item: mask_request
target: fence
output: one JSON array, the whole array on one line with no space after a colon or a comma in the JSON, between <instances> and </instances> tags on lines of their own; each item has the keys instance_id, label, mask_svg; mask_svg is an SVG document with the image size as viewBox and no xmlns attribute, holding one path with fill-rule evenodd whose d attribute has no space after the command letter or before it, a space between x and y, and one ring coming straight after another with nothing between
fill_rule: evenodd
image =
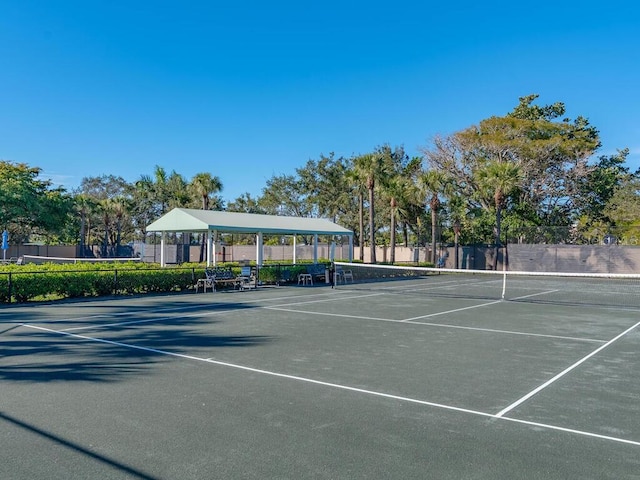
<instances>
[{"instance_id":1,"label":"fence","mask_svg":"<svg viewBox=\"0 0 640 480\"><path fill-rule=\"evenodd\" d=\"M640 273L640 246L614 244L574 245L515 244L510 244L498 250L497 268L502 270L505 260L509 270L599 273ZM458 261L457 269L492 269L494 264L495 248L490 245L459 246L457 256L453 245L438 245L435 257L444 259L444 267L455 268L456 256ZM10 246L7 256L35 255L72 258L76 256L77 246ZM251 262L256 260L256 247L251 245L222 246L216 257L216 262ZM166 245L165 257L168 264L177 264L200 261L200 245ZM396 246L395 251L395 263L427 263L432 258L430 247L412 247ZM271 262L293 262L293 246L264 246L264 259ZM149 263L160 263L160 246L151 244L135 244L134 255ZM302 261L313 260L313 246L299 244L296 248L296 259ZM390 247L378 246L376 250L376 261L381 262L390 262ZM335 245L334 259L348 259L348 245ZM318 246L318 258L329 259L331 246L323 244ZM370 262L370 247L363 247L364 262ZM354 247L354 260L360 259L360 247Z\"/></svg>"}]
</instances>

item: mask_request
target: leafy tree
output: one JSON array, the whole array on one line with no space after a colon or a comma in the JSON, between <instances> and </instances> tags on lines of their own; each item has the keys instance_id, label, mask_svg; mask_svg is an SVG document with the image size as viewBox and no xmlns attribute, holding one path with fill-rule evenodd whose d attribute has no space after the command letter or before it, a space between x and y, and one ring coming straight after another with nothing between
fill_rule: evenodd
<instances>
[{"instance_id":1,"label":"leafy tree","mask_svg":"<svg viewBox=\"0 0 640 480\"><path fill-rule=\"evenodd\" d=\"M101 245L101 256L112 256L116 255L122 241L122 235L125 218L130 219L132 191L132 185L119 176L111 175L103 175L94 177L86 177L82 179L79 189L75 194L76 211L80 218L80 236L81 256L86 254L86 245L91 244L91 231L95 228L95 235ZM129 235L133 235L133 227L125 229ZM85 231L87 236L86 244L84 239Z\"/></svg>"},{"instance_id":2,"label":"leafy tree","mask_svg":"<svg viewBox=\"0 0 640 480\"><path fill-rule=\"evenodd\" d=\"M113 198L127 195L130 189L130 184L120 176L110 175L100 175L102 176L88 177L84 177L82 180L77 194L82 194L94 200L103 200L109 198Z\"/></svg>"},{"instance_id":3,"label":"leafy tree","mask_svg":"<svg viewBox=\"0 0 640 480\"><path fill-rule=\"evenodd\" d=\"M308 160L305 166L296 170L302 188L308 192L308 200L317 206L317 212L318 216L337 222L342 218L346 217L350 220L352 197L347 176L348 166L346 160L341 157L336 159L332 153L329 157L321 156L319 160Z\"/></svg>"},{"instance_id":4,"label":"leafy tree","mask_svg":"<svg viewBox=\"0 0 640 480\"><path fill-rule=\"evenodd\" d=\"M634 231L640 224L640 177L637 175L630 176L619 186L615 190L608 201L604 209L604 215L610 219L615 225L625 228L634 227Z\"/></svg>"},{"instance_id":5,"label":"leafy tree","mask_svg":"<svg viewBox=\"0 0 640 480\"><path fill-rule=\"evenodd\" d=\"M316 216L317 209L309 199L309 192L306 191L301 181L295 175L281 175L273 177L267 181L267 185L263 190L259 203L264 212L273 215L280 215L304 217L311 217ZM303 242L310 245L311 239L307 236L303 236Z\"/></svg>"},{"instance_id":6,"label":"leafy tree","mask_svg":"<svg viewBox=\"0 0 640 480\"><path fill-rule=\"evenodd\" d=\"M263 214L266 212L259 206L259 200L252 197L250 193L246 192L227 205L227 210L232 212L251 213Z\"/></svg>"},{"instance_id":7,"label":"leafy tree","mask_svg":"<svg viewBox=\"0 0 640 480\"><path fill-rule=\"evenodd\" d=\"M495 208L495 199L484 190L479 176L489 162L512 163L520 170L520 187L509 195L516 195L506 213L510 213L518 209L530 225L550 224L568 225L575 216L577 198L581 182L591 169L588 164L588 159L600 145L598 131L583 117L558 120L566 111L561 102L541 107L533 104L537 94L520 98L520 103L512 112L503 117L492 117L448 137L435 137L433 148L424 150L425 156L431 168L444 171L452 178L460 194L468 200L467 212L488 212Z\"/></svg>"},{"instance_id":8,"label":"leafy tree","mask_svg":"<svg viewBox=\"0 0 640 480\"><path fill-rule=\"evenodd\" d=\"M630 180L631 176L629 168L624 165L629 154L628 148L609 156L600 156L597 162L579 182L579 191L576 201L579 213L591 222L600 221L610 222L611 220L606 216L605 208L617 189Z\"/></svg>"},{"instance_id":9,"label":"leafy tree","mask_svg":"<svg viewBox=\"0 0 640 480\"><path fill-rule=\"evenodd\" d=\"M64 188L52 188L50 181L40 179L41 168L31 167L23 163L15 163L7 161L0 161L0 230L7 229L13 241L25 241L30 234L39 234L49 238L63 234L65 227L68 223L73 207L72 199Z\"/></svg>"}]
</instances>

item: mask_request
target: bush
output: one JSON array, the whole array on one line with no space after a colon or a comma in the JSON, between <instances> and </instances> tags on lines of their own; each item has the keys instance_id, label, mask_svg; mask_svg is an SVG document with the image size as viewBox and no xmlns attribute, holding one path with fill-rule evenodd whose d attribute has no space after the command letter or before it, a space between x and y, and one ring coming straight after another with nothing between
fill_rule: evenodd
<instances>
[{"instance_id":1,"label":"bush","mask_svg":"<svg viewBox=\"0 0 640 480\"><path fill-rule=\"evenodd\" d=\"M198 278L204 275L204 267L200 266L160 268L156 265L133 263L125 264L87 264L63 265L51 264L15 266L17 265L0 266L0 302L6 303L12 301L23 302L42 300L101 296L116 294L127 295L154 292L169 292L186 290L192 288Z\"/></svg>"}]
</instances>

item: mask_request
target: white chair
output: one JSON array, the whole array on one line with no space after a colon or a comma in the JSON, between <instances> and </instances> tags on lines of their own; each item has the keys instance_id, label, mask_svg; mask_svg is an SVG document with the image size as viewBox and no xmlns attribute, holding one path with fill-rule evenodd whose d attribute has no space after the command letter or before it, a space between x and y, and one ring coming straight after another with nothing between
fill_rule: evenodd
<instances>
[{"instance_id":1,"label":"white chair","mask_svg":"<svg viewBox=\"0 0 640 480\"><path fill-rule=\"evenodd\" d=\"M342 273L343 281L346 283L347 280L350 280L352 284L354 281L354 279L352 270L344 270Z\"/></svg>"},{"instance_id":2,"label":"white chair","mask_svg":"<svg viewBox=\"0 0 640 480\"><path fill-rule=\"evenodd\" d=\"M335 280L338 284L341 280L344 284L348 280L349 280L353 283L354 279L353 275L352 270L344 270L341 268L337 268L335 272Z\"/></svg>"},{"instance_id":3,"label":"white chair","mask_svg":"<svg viewBox=\"0 0 640 480\"><path fill-rule=\"evenodd\" d=\"M257 288L257 278L251 266L246 266L241 268L241 274L236 278L237 284L240 290L250 289L253 288Z\"/></svg>"}]
</instances>

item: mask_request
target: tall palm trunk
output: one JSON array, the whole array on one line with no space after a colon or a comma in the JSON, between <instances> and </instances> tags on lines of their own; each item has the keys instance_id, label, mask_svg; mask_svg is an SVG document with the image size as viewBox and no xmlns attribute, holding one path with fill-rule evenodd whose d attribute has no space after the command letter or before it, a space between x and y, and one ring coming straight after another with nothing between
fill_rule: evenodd
<instances>
[{"instance_id":1,"label":"tall palm trunk","mask_svg":"<svg viewBox=\"0 0 640 480\"><path fill-rule=\"evenodd\" d=\"M359 253L359 257L360 261L364 262L364 200L362 192L358 193L359 207L359 247L360 245Z\"/></svg>"},{"instance_id":2,"label":"tall palm trunk","mask_svg":"<svg viewBox=\"0 0 640 480\"><path fill-rule=\"evenodd\" d=\"M496 216L495 237L494 241L495 247L495 252L493 262L493 270L497 270L498 260L498 256L500 251L501 243L500 241L501 237L501 218L502 206L504 202L504 196L500 190L497 190L494 197L496 209Z\"/></svg>"},{"instance_id":3,"label":"tall palm trunk","mask_svg":"<svg viewBox=\"0 0 640 480\"><path fill-rule=\"evenodd\" d=\"M437 195L433 195L430 203L431 213L431 220L432 252L431 259L435 266L437 259L437 253L436 249L437 245L436 241L437 239L437 212L439 208L440 204Z\"/></svg>"},{"instance_id":4,"label":"tall palm trunk","mask_svg":"<svg viewBox=\"0 0 640 480\"><path fill-rule=\"evenodd\" d=\"M391 204L390 233L390 260L391 264L395 264L395 255L396 233L396 219L395 212L397 207L397 203L395 198L391 198Z\"/></svg>"},{"instance_id":5,"label":"tall palm trunk","mask_svg":"<svg viewBox=\"0 0 640 480\"><path fill-rule=\"evenodd\" d=\"M373 179L370 179L368 187L369 191L369 200L370 204L369 206L370 216L369 220L370 228L369 236L370 234L370 262L375 265L376 261L376 255L375 232L375 218L374 195L374 189L375 185Z\"/></svg>"}]
</instances>

